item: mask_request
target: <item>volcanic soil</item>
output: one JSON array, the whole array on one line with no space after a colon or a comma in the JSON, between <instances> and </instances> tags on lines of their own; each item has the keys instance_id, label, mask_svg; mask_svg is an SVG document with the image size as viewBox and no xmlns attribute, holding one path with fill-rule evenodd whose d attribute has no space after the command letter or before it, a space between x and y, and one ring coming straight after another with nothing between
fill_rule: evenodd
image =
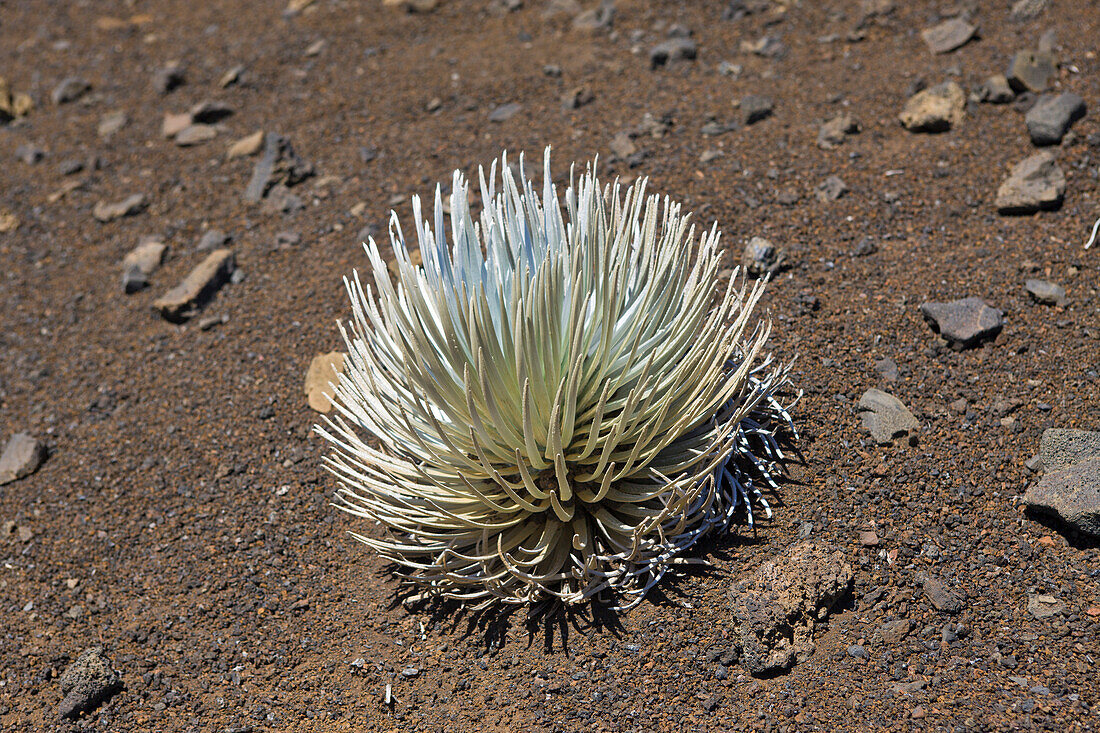
<instances>
[{"instance_id":1,"label":"volcanic soil","mask_svg":"<svg viewBox=\"0 0 1100 733\"><path fill-rule=\"evenodd\" d=\"M1034 18L1013 17L1010 2L743 1L682 3L614 0L605 11L569 0L415 0L416 10L369 0L233 2L227 0L0 1L0 76L35 104L0 129L0 444L22 431L44 443L49 456L35 473L0 487L0 726L6 731L513 731L1094 730L1099 722L1100 561L1096 542L1027 511L1021 497L1038 476L1026 467L1047 427L1100 429L1100 247L1082 248L1100 208L1099 7L1088 0L1033 1ZM536 159L552 144L555 178L597 155L602 179L649 177L651 189L683 202L703 226L718 221L732 266L751 236L769 238L786 256L762 303L776 359L792 360L799 439L789 478L771 498L773 519L709 542L699 552L713 567L671 575L629 613L590 608L554 618L407 605L386 564L347 533L375 530L338 512L302 381L314 355L342 348L336 323L350 314L341 277L369 267L359 242L370 233L384 237L391 207L411 231L411 199L507 151ZM900 109L921 87L956 81L968 96L1018 52L1045 46L1058 61L1052 89L1080 94L1090 109L1051 150L1067 180L1062 206L1019 217L998 214L995 193L1013 165L1036 153L1023 118L1035 95L996 105L970 98L947 132L915 133L899 124ZM728 589L801 538L838 546L855 573L852 591L817 628L816 652L788 672L760 679L720 657L738 638ZM1005 314L1001 333L971 349L952 350L921 316L920 304L978 297ZM224 240L239 272L185 323L168 322L152 306ZM60 718L60 675L88 647L102 646L124 689L74 720ZM244 193L264 152L228 146L260 130L289 140L304 178L251 203ZM897 396L919 421L911 439L880 447L862 428L856 402L869 387ZM145 289L125 294L120 261L148 235L169 247ZM959 49L933 54L920 32L955 17L977 28ZM832 148L818 145L819 125L846 112L859 127ZM1064 305L1039 304L1023 288L1029 277L1053 281L1068 291ZM959 603L955 613L938 609L924 589L931 576ZM165 115L183 113L194 128L166 138ZM126 216L102 207L142 195ZM650 50L673 40L667 64Z\"/></svg>"}]
</instances>

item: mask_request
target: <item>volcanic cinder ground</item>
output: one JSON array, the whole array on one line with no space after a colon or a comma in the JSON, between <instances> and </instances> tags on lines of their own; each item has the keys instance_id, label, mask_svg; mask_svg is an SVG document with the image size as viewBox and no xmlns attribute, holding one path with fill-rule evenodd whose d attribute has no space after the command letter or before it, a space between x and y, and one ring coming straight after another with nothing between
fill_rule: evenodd
<instances>
[{"instance_id":1,"label":"volcanic cinder ground","mask_svg":"<svg viewBox=\"0 0 1100 733\"><path fill-rule=\"evenodd\" d=\"M1026 511L1021 496L1037 478L1027 467L1044 429L1100 427L1100 247L1082 248L1100 208L1099 7L1093 0L1050 0L1030 20L1011 19L1009 0L958 2L615 2L611 18L566 0L440 0L412 12L371 0L318 0L293 13L278 0L0 1L0 75L35 106L0 129L0 439L27 431L50 451L38 472L0 487L0 726L6 731L367 731L1088 730L1097 727L1100 600L1097 543ZM372 528L338 513L301 383L313 356L342 347L335 322L349 313L341 277L368 264L359 244L368 231L383 235L391 207L411 230L411 198L508 150L537 157L551 144L558 178L598 154L602 178L649 176L651 189L683 202L703 226L718 220L732 264L753 235L770 239L787 257L762 303L776 358L795 362L800 460L773 499L774 518L699 548L714 567L671 576L629 614L589 609L552 623L525 623L525 613L477 614L452 607L406 609L386 564L347 534ZM838 546L854 571L854 589L816 629L816 652L788 672L760 680L718 658L738 636L728 589L802 537ZM1042 46L1054 54L1050 91L1080 94L1090 109L1050 151L1067 180L1061 207L1025 215L999 215L995 195L1012 166L1036 153L1023 116L1034 96L998 105L966 99L945 133L910 132L897 116L920 87L955 81L967 97L1020 51ZM152 306L207 256L199 244L229 247L240 273L182 325L165 320ZM60 720L60 674L90 646L103 646L125 689L74 721ZM1005 314L999 335L963 352L950 349L923 319L920 304L978 297ZM297 157L274 171L315 174L252 203L244 194L263 151L226 149L257 131L285 136ZM912 438L878 446L862 428L855 404L869 387L897 396L920 422ZM145 290L124 294L121 261L148 234L169 247ZM954 16L978 29L957 49L934 54L920 32ZM819 125L847 112L859 126L831 149L818 146ZM697 54L654 67L650 49L688 34ZM1065 287L1065 305L1038 304L1024 289L1030 277ZM932 577L959 603L955 614L935 607L924 580ZM164 117L192 111L199 124L166 138ZM140 205L110 208L140 193Z\"/></svg>"}]
</instances>

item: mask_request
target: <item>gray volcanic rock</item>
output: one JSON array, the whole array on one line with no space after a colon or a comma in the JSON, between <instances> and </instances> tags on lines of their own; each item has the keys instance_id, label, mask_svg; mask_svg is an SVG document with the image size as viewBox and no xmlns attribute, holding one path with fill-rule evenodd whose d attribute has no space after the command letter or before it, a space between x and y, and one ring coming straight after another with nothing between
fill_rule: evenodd
<instances>
[{"instance_id":1,"label":"gray volcanic rock","mask_svg":"<svg viewBox=\"0 0 1100 733\"><path fill-rule=\"evenodd\" d=\"M1100 538L1100 456L1084 460L1062 469L1047 473L1035 484L1028 488L1024 498L1028 505L1035 509L1055 515L1067 524L1081 532Z\"/></svg>"},{"instance_id":2,"label":"gray volcanic rock","mask_svg":"<svg viewBox=\"0 0 1100 733\"><path fill-rule=\"evenodd\" d=\"M34 473L46 459L46 449L44 445L27 433L16 433L9 440L0 456L0 485L10 483Z\"/></svg>"},{"instance_id":3,"label":"gray volcanic rock","mask_svg":"<svg viewBox=\"0 0 1100 733\"><path fill-rule=\"evenodd\" d=\"M1017 92L1029 91L1039 93L1046 91L1057 76L1057 66L1053 54L1039 50L1023 50L1016 53L1012 58L1005 75L1011 87Z\"/></svg>"},{"instance_id":4,"label":"gray volcanic rock","mask_svg":"<svg viewBox=\"0 0 1100 733\"><path fill-rule=\"evenodd\" d=\"M1066 178L1052 153L1044 151L1027 158L1014 166L1009 175L998 189L995 202L998 212L1002 214L1029 214L1040 210L1057 209L1061 204L1066 190Z\"/></svg>"},{"instance_id":5,"label":"gray volcanic rock","mask_svg":"<svg viewBox=\"0 0 1100 733\"><path fill-rule=\"evenodd\" d=\"M59 712L62 718L76 718L79 714L90 712L113 695L123 689L122 679L113 668L102 647L92 647L84 651L66 670L60 677L61 691L65 696L60 706Z\"/></svg>"},{"instance_id":6,"label":"gray volcanic rock","mask_svg":"<svg viewBox=\"0 0 1100 733\"><path fill-rule=\"evenodd\" d=\"M1074 429L1049 428L1043 432L1040 441L1040 455L1041 469L1048 472L1061 470L1077 463L1093 458L1100 458L1100 432Z\"/></svg>"},{"instance_id":7,"label":"gray volcanic rock","mask_svg":"<svg viewBox=\"0 0 1100 733\"><path fill-rule=\"evenodd\" d=\"M806 541L791 546L780 556L762 565L753 578L733 584L730 594L734 614L740 625L741 664L751 675L760 676L784 670L809 657L815 650L813 635L815 624L825 618L834 605L851 590L853 579L852 568L837 548L821 542Z\"/></svg>"},{"instance_id":8,"label":"gray volcanic rock","mask_svg":"<svg viewBox=\"0 0 1100 733\"><path fill-rule=\"evenodd\" d=\"M920 428L920 423L908 408L897 398L881 390L873 388L867 390L859 400L858 407L861 413L862 426L871 433L873 439L880 445L889 445L896 439L914 435Z\"/></svg>"},{"instance_id":9,"label":"gray volcanic rock","mask_svg":"<svg viewBox=\"0 0 1100 733\"><path fill-rule=\"evenodd\" d=\"M946 303L926 302L920 306L921 313L933 328L938 333L956 350L960 350L977 345L981 342L995 338L1003 326L1003 311L987 306L981 298L971 297Z\"/></svg>"},{"instance_id":10,"label":"gray volcanic rock","mask_svg":"<svg viewBox=\"0 0 1100 733\"><path fill-rule=\"evenodd\" d=\"M921 33L922 38L934 54L941 54L950 52L964 45L975 35L977 28L964 20L956 17L945 21L935 26L925 29Z\"/></svg>"},{"instance_id":11,"label":"gray volcanic rock","mask_svg":"<svg viewBox=\"0 0 1100 733\"><path fill-rule=\"evenodd\" d=\"M1037 302L1050 305L1064 306L1067 302L1065 289L1058 285L1044 280L1036 279L1028 279L1025 283L1025 287L1031 298Z\"/></svg>"},{"instance_id":12,"label":"gray volcanic rock","mask_svg":"<svg viewBox=\"0 0 1100 733\"><path fill-rule=\"evenodd\" d=\"M1072 93L1042 96L1027 113L1025 119L1029 135L1034 144L1041 146L1059 144L1073 123L1086 115L1086 104L1080 96Z\"/></svg>"}]
</instances>

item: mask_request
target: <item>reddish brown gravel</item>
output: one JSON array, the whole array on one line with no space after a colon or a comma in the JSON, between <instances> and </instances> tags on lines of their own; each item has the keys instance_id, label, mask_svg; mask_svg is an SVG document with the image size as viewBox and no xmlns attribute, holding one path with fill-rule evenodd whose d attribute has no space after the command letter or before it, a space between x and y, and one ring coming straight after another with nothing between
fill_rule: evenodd
<instances>
[{"instance_id":1,"label":"reddish brown gravel","mask_svg":"<svg viewBox=\"0 0 1100 733\"><path fill-rule=\"evenodd\" d=\"M0 75L36 106L0 129L0 444L22 431L46 443L50 455L37 472L0 488L0 728L6 731L520 731L1093 730L1100 724L1100 560L1096 543L1026 513L1020 497L1036 478L1025 466L1046 427L1100 429L1100 249L1081 246L1100 209L1100 90L1094 1L1054 0L1031 21L1010 21L1010 2L898 2L891 12L862 16L896 3L866 0L699 2L616 0L610 30L566 0L419 0L416 14L372 0L319 0L287 15L281 2L143 0L70 3L20 0L0 3ZM795 409L803 460L773 502L774 520L701 548L714 569L671 577L628 614L590 610L553 624L525 625L524 612L484 616L447 607L406 609L385 564L346 534L365 527L336 512L302 383L312 357L341 347L334 321L348 313L340 277L367 264L358 242L368 229L383 234L391 206L410 229L410 197L507 150L537 156L552 143L557 175L599 153L603 177L649 175L653 189L685 202L704 226L717 219L734 260L754 234L771 240L787 255L764 300L778 358L798 358L793 380L806 393ZM1067 180L1062 208L1020 218L997 214L994 195L1012 166L1035 152L1023 116L1028 104L968 104L964 119L942 135L907 132L896 117L914 90L952 80L971 91L1053 29L1058 90L1081 95L1090 110L1052 150ZM788 673L757 681L726 654L738 635L728 589L802 537L838 545L854 571L854 591L816 629L815 652ZM209 254L196 246L210 229L225 231L239 271L190 322L170 324L151 305ZM923 320L919 304L979 297L1006 315L996 339L963 352L949 349ZM125 688L76 721L60 720L61 674L86 648L102 646ZM856 401L872 386L898 397L922 424L915 439L880 448L861 430ZM276 162L268 198L254 205L242 197L261 154L227 159L229 145L260 130L286 137L299 160ZM230 109L211 124L215 137L185 148L162 136L163 119L209 101ZM170 246L163 265L140 293L123 293L121 260L146 234ZM959 13L980 35L952 53L931 55L919 32ZM690 32L698 54L653 68L649 54L677 24ZM1064 307L1034 303L1023 286L1030 277L1053 281L1068 292ZM860 131L819 148L820 124L849 113ZM141 193L146 207L101 224L93 208ZM754 94L772 99L772 114L747 126L735 102ZM610 145L622 131L637 131L648 114L668 131L622 138L634 151L619 161ZM55 105L50 94L70 77L91 85L73 101ZM837 200L820 200L813 191L832 175L848 187ZM156 79L178 61L183 83L167 91Z\"/></svg>"}]
</instances>

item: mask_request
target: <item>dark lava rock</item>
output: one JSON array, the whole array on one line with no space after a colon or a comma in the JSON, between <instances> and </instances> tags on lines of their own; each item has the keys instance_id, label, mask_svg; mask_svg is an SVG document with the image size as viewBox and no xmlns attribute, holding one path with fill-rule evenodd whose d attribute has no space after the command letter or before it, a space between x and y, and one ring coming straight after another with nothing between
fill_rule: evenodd
<instances>
[{"instance_id":1,"label":"dark lava rock","mask_svg":"<svg viewBox=\"0 0 1100 733\"><path fill-rule=\"evenodd\" d=\"M809 657L815 649L813 634L815 624L825 618L832 607L850 591L853 579L852 570L841 551L829 545L813 541L806 541L791 546L780 556L763 564L752 579L735 583L730 592L734 614L740 625L741 665L751 674L758 676L782 671Z\"/></svg>"},{"instance_id":2,"label":"dark lava rock","mask_svg":"<svg viewBox=\"0 0 1100 733\"><path fill-rule=\"evenodd\" d=\"M697 45L691 38L681 37L673 37L653 47L650 51L649 56L651 68L656 68L674 63L678 61L695 59L697 54Z\"/></svg>"},{"instance_id":3,"label":"dark lava rock","mask_svg":"<svg viewBox=\"0 0 1100 733\"><path fill-rule=\"evenodd\" d=\"M758 95L748 95L741 100L740 108L744 125L751 125L768 117L772 114L774 107L774 102L770 97Z\"/></svg>"},{"instance_id":4,"label":"dark lava rock","mask_svg":"<svg viewBox=\"0 0 1100 733\"><path fill-rule=\"evenodd\" d=\"M267 195L271 188L280 183L291 187L315 174L313 165L305 161L296 154L289 139L277 133L268 133L265 138L263 155L254 168L253 173L244 193L245 200L253 203L258 202Z\"/></svg>"},{"instance_id":5,"label":"dark lava rock","mask_svg":"<svg viewBox=\"0 0 1100 733\"><path fill-rule=\"evenodd\" d=\"M1052 153L1044 151L1027 158L1014 166L1009 175L998 189L995 204L999 213L1009 215L1030 214L1040 210L1050 210L1059 208L1065 195L1066 178Z\"/></svg>"},{"instance_id":6,"label":"dark lava rock","mask_svg":"<svg viewBox=\"0 0 1100 733\"><path fill-rule=\"evenodd\" d=\"M922 579L922 589L935 609L942 612L954 614L960 612L964 606L964 599L956 590L949 587L940 579L932 576L927 576Z\"/></svg>"},{"instance_id":7,"label":"dark lava rock","mask_svg":"<svg viewBox=\"0 0 1100 733\"><path fill-rule=\"evenodd\" d=\"M765 275L774 274L780 267L784 260L784 254L769 240L762 237L754 236L747 243L742 255L742 264L748 274L755 277L761 277Z\"/></svg>"},{"instance_id":8,"label":"dark lava rock","mask_svg":"<svg viewBox=\"0 0 1100 733\"><path fill-rule=\"evenodd\" d=\"M60 82L51 92L51 99L55 105L60 105L73 102L85 95L91 89L91 85L86 80L75 77L69 77Z\"/></svg>"},{"instance_id":9,"label":"dark lava rock","mask_svg":"<svg viewBox=\"0 0 1100 733\"><path fill-rule=\"evenodd\" d=\"M981 298L971 297L946 303L926 302L920 306L921 313L933 328L938 333L957 351L978 345L982 342L997 337L1003 326L1003 311L987 306Z\"/></svg>"},{"instance_id":10,"label":"dark lava rock","mask_svg":"<svg viewBox=\"0 0 1100 733\"><path fill-rule=\"evenodd\" d=\"M1024 285L1029 295L1037 302L1050 305L1064 306L1067 302L1065 289L1058 285L1044 280L1036 279L1028 279Z\"/></svg>"},{"instance_id":11,"label":"dark lava rock","mask_svg":"<svg viewBox=\"0 0 1100 733\"><path fill-rule=\"evenodd\" d=\"M1055 515L1064 522L1081 532L1096 537L1100 537L1100 457L1094 457L1072 464L1067 467L1044 474L1041 480L1029 487L1024 497L1027 504L1034 509Z\"/></svg>"},{"instance_id":12,"label":"dark lava rock","mask_svg":"<svg viewBox=\"0 0 1100 733\"><path fill-rule=\"evenodd\" d=\"M950 52L962 46L975 36L977 28L964 20L957 17L945 21L935 26L925 29L921 33L922 38L934 54L941 54Z\"/></svg>"},{"instance_id":13,"label":"dark lava rock","mask_svg":"<svg viewBox=\"0 0 1100 733\"><path fill-rule=\"evenodd\" d=\"M46 459L47 453L45 446L27 433L16 433L8 441L0 457L0 485L8 484L34 473Z\"/></svg>"},{"instance_id":14,"label":"dark lava rock","mask_svg":"<svg viewBox=\"0 0 1100 733\"><path fill-rule=\"evenodd\" d=\"M1012 58L1005 75L1012 88L1018 92L1028 91L1039 93L1046 91L1057 76L1057 65L1052 53L1035 50L1024 50L1016 53Z\"/></svg>"},{"instance_id":15,"label":"dark lava rock","mask_svg":"<svg viewBox=\"0 0 1100 733\"><path fill-rule=\"evenodd\" d=\"M1025 119L1029 135L1034 144L1041 146L1058 144L1074 122L1085 116L1086 108L1084 100L1078 95L1071 93L1064 93L1056 95L1045 95L1039 98L1036 103L1027 113Z\"/></svg>"},{"instance_id":16,"label":"dark lava rock","mask_svg":"<svg viewBox=\"0 0 1100 733\"><path fill-rule=\"evenodd\" d=\"M88 713L115 694L123 689L122 678L113 669L102 647L93 647L84 651L65 671L60 678L60 685L64 698L61 703L59 711L62 718L75 718L82 713Z\"/></svg>"},{"instance_id":17,"label":"dark lava rock","mask_svg":"<svg viewBox=\"0 0 1100 733\"><path fill-rule=\"evenodd\" d=\"M863 428L869 431L878 445L890 445L894 440L908 436L913 437L920 428L920 423L908 408L897 398L883 391L873 388L867 390L861 397L858 404Z\"/></svg>"},{"instance_id":18,"label":"dark lava rock","mask_svg":"<svg viewBox=\"0 0 1100 733\"><path fill-rule=\"evenodd\" d=\"M1040 469L1046 471L1058 471L1085 460L1093 458L1100 458L1100 432L1075 429L1048 428L1044 431L1040 440Z\"/></svg>"}]
</instances>

